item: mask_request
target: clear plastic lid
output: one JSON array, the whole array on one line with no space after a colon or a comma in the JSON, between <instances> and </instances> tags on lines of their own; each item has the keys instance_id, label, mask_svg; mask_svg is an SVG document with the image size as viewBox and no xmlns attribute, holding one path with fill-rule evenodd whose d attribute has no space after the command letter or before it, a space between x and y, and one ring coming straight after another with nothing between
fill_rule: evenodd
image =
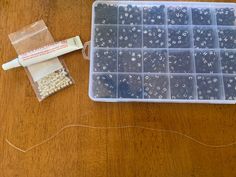
<instances>
[{"instance_id":1,"label":"clear plastic lid","mask_svg":"<svg viewBox=\"0 0 236 177\"><path fill-rule=\"evenodd\" d=\"M96 101L106 101L110 102L125 101L164 102L199 103L235 103L236 97L236 17L235 3L169 2L125 1L96 1L93 6L92 33L90 56L90 81L89 94L91 98Z\"/></svg>"}]
</instances>

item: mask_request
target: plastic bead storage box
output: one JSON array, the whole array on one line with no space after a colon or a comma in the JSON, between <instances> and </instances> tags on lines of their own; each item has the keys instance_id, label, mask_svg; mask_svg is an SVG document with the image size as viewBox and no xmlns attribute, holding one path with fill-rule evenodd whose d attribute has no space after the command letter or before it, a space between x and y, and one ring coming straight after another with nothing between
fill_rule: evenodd
<instances>
[{"instance_id":1,"label":"plastic bead storage box","mask_svg":"<svg viewBox=\"0 0 236 177\"><path fill-rule=\"evenodd\" d=\"M194 103L236 103L236 15L234 3L205 3L183 2L157 2L125 1L98 1L93 4L92 37L90 55L91 56L90 71L89 95L91 99L96 101L119 102L139 101L146 102L171 102Z\"/></svg>"}]
</instances>

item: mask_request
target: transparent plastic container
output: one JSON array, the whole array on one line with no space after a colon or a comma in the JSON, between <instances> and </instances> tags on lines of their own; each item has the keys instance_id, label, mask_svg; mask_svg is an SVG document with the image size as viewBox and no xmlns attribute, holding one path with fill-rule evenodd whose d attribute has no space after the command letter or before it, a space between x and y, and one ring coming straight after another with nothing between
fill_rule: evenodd
<instances>
[{"instance_id":1,"label":"transparent plastic container","mask_svg":"<svg viewBox=\"0 0 236 177\"><path fill-rule=\"evenodd\" d=\"M171 2L113 1L96 1L93 5L92 28L92 35L90 54L90 74L89 95L91 99L95 101L112 102L168 102L191 103L207 103L232 104L236 103L236 12L234 3Z\"/></svg>"}]
</instances>

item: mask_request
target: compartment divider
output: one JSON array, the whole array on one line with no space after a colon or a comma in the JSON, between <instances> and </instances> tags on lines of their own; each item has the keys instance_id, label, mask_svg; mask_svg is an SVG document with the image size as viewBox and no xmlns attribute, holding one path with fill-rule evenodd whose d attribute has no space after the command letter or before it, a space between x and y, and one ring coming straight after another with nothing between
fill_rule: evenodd
<instances>
[{"instance_id":1,"label":"compartment divider","mask_svg":"<svg viewBox=\"0 0 236 177\"><path fill-rule=\"evenodd\" d=\"M119 99L119 94L118 96L119 90L119 85L118 87L119 81L119 75L118 74L119 70L118 72L119 56L118 58L119 54L119 5L117 5L117 49L116 47L117 53L117 74L116 72L117 78L117 87L116 94L116 98Z\"/></svg>"},{"instance_id":2,"label":"compartment divider","mask_svg":"<svg viewBox=\"0 0 236 177\"><path fill-rule=\"evenodd\" d=\"M170 76L169 61L169 52L168 37L168 16L167 9L168 11L168 6L166 6L165 9L165 17L166 15L165 21L166 37L166 43L167 57L166 55L167 59L167 69L168 85L168 90L167 99L171 99L171 88L170 83L171 85L170 80Z\"/></svg>"},{"instance_id":3,"label":"compartment divider","mask_svg":"<svg viewBox=\"0 0 236 177\"><path fill-rule=\"evenodd\" d=\"M142 75L141 73L142 79L142 98L144 98L144 68L143 53L143 42L144 44L143 37L144 27L143 20L143 16L144 6L141 6L141 10L142 8L141 13L141 18L142 32L142 47L141 51L142 55Z\"/></svg>"}]
</instances>

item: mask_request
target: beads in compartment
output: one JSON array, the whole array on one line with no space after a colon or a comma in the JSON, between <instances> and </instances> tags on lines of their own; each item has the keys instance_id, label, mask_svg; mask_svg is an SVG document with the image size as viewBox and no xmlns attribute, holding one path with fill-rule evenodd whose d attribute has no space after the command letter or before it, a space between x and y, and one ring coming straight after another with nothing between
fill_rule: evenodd
<instances>
[{"instance_id":1,"label":"beads in compartment","mask_svg":"<svg viewBox=\"0 0 236 177\"><path fill-rule=\"evenodd\" d=\"M220 78L219 76L203 75L197 75L197 89L198 99L201 100L214 100L221 99L221 93L222 95L220 84Z\"/></svg>"},{"instance_id":2,"label":"beads in compartment","mask_svg":"<svg viewBox=\"0 0 236 177\"><path fill-rule=\"evenodd\" d=\"M192 21L193 25L211 25L212 23L211 10L208 8L192 8Z\"/></svg>"},{"instance_id":3,"label":"beads in compartment","mask_svg":"<svg viewBox=\"0 0 236 177\"><path fill-rule=\"evenodd\" d=\"M145 75L144 78L144 98L149 99L167 99L168 97L169 88L169 84L168 77L167 76L159 75Z\"/></svg>"},{"instance_id":4,"label":"beads in compartment","mask_svg":"<svg viewBox=\"0 0 236 177\"><path fill-rule=\"evenodd\" d=\"M236 76L224 76L223 79L224 79L224 83L225 97L226 100L236 100Z\"/></svg>"},{"instance_id":5,"label":"beads in compartment","mask_svg":"<svg viewBox=\"0 0 236 177\"><path fill-rule=\"evenodd\" d=\"M116 98L117 88L117 75L115 74L95 74L97 75L93 75L93 82L94 82L92 90L93 90L93 97L96 98Z\"/></svg>"},{"instance_id":6,"label":"beads in compartment","mask_svg":"<svg viewBox=\"0 0 236 177\"><path fill-rule=\"evenodd\" d=\"M230 26L234 26L235 24L235 20L236 18L235 13L235 9L233 8L217 8L216 11L216 15L217 25Z\"/></svg>"},{"instance_id":7,"label":"beads in compartment","mask_svg":"<svg viewBox=\"0 0 236 177\"><path fill-rule=\"evenodd\" d=\"M95 24L116 24L117 22L117 6L112 4L97 4L99 5L95 6Z\"/></svg>"},{"instance_id":8,"label":"beads in compartment","mask_svg":"<svg viewBox=\"0 0 236 177\"><path fill-rule=\"evenodd\" d=\"M220 71L219 58L217 53L213 50L205 50L203 51L196 51L194 54L195 58L196 72L199 73L219 73Z\"/></svg>"},{"instance_id":9,"label":"beads in compartment","mask_svg":"<svg viewBox=\"0 0 236 177\"><path fill-rule=\"evenodd\" d=\"M165 28L161 27L144 27L143 30L143 47L146 48L165 48L166 46L166 32Z\"/></svg>"},{"instance_id":10,"label":"beads in compartment","mask_svg":"<svg viewBox=\"0 0 236 177\"><path fill-rule=\"evenodd\" d=\"M143 24L152 25L164 25L165 23L165 6L163 5L159 5L161 6L144 7L143 10Z\"/></svg>"},{"instance_id":11,"label":"beads in compartment","mask_svg":"<svg viewBox=\"0 0 236 177\"><path fill-rule=\"evenodd\" d=\"M132 98L136 99L140 98L141 99L142 97L142 91L143 93L142 85L142 77L141 75L133 74L120 74L118 77L118 97L121 98Z\"/></svg>"},{"instance_id":12,"label":"beads in compartment","mask_svg":"<svg viewBox=\"0 0 236 177\"><path fill-rule=\"evenodd\" d=\"M180 28L178 27L174 27L176 28L169 28L168 31L168 47L171 48L191 48L190 35L190 29L188 27L184 27Z\"/></svg>"},{"instance_id":13,"label":"beads in compartment","mask_svg":"<svg viewBox=\"0 0 236 177\"><path fill-rule=\"evenodd\" d=\"M141 24L141 20L142 16L141 18L142 13L141 12L141 8L140 8L136 6L129 5L127 6L120 6L119 9L119 23L121 24L132 25L136 25Z\"/></svg>"},{"instance_id":14,"label":"beads in compartment","mask_svg":"<svg viewBox=\"0 0 236 177\"><path fill-rule=\"evenodd\" d=\"M215 33L213 29L213 28L200 27L196 27L193 29L194 41L194 47L197 48L216 48L216 43L215 39L216 39Z\"/></svg>"},{"instance_id":15,"label":"beads in compartment","mask_svg":"<svg viewBox=\"0 0 236 177\"><path fill-rule=\"evenodd\" d=\"M219 42L219 47L222 48L231 49L235 49L236 47L236 29L232 28L221 28L218 30Z\"/></svg>"},{"instance_id":16,"label":"beads in compartment","mask_svg":"<svg viewBox=\"0 0 236 177\"><path fill-rule=\"evenodd\" d=\"M171 95L171 99L194 99L194 77L191 75L188 76L184 75L171 75L170 79Z\"/></svg>"},{"instance_id":17,"label":"beads in compartment","mask_svg":"<svg viewBox=\"0 0 236 177\"><path fill-rule=\"evenodd\" d=\"M188 8L186 7L176 6L178 7L168 7L167 11L168 17L168 24L171 25L187 25L189 22Z\"/></svg>"}]
</instances>

